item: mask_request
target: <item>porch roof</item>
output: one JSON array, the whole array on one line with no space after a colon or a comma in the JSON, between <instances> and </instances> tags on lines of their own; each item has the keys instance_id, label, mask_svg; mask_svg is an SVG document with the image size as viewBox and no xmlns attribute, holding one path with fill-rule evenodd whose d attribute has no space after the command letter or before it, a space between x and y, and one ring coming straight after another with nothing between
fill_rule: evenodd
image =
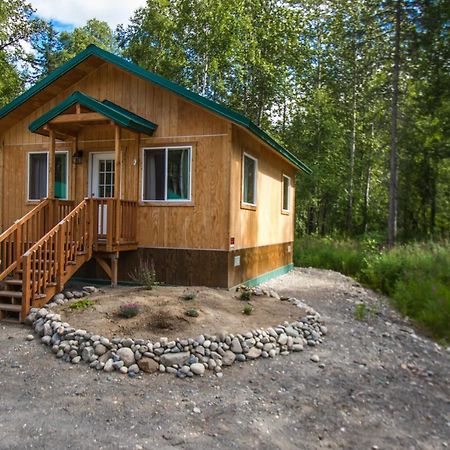
<instances>
[{"instance_id":1,"label":"porch roof","mask_svg":"<svg viewBox=\"0 0 450 450\"><path fill-rule=\"evenodd\" d=\"M45 125L73 126L77 126L101 122L105 120L109 120L120 126L136 132L152 135L157 128L156 124L138 115L107 100L100 101L81 92L77 91L63 101L29 124L29 131L47 136L49 135L49 128ZM98 114L93 114L79 110L73 114L69 114L61 115L75 105L79 105L92 112ZM68 135L71 135L69 131Z\"/></svg>"}]
</instances>

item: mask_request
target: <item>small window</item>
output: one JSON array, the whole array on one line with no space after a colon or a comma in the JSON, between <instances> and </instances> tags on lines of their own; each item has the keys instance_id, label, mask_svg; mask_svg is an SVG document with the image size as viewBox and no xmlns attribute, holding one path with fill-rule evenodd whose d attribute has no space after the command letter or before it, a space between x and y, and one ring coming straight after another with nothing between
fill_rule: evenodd
<instances>
[{"instance_id":1,"label":"small window","mask_svg":"<svg viewBox=\"0 0 450 450\"><path fill-rule=\"evenodd\" d=\"M257 160L244 152L243 159L243 188L242 203L255 206L256 204L257 173Z\"/></svg>"},{"instance_id":2,"label":"small window","mask_svg":"<svg viewBox=\"0 0 450 450\"><path fill-rule=\"evenodd\" d=\"M283 212L289 212L290 206L290 177L283 175L282 192L282 208Z\"/></svg>"},{"instance_id":3,"label":"small window","mask_svg":"<svg viewBox=\"0 0 450 450\"><path fill-rule=\"evenodd\" d=\"M33 201L40 200L48 196L48 152L43 152L41 153L29 153L28 166L28 200ZM68 153L65 151L55 153L55 183L54 188L55 198L64 199L68 199Z\"/></svg>"},{"instance_id":4,"label":"small window","mask_svg":"<svg viewBox=\"0 0 450 450\"><path fill-rule=\"evenodd\" d=\"M30 153L28 163L28 200L38 200L47 197L47 175L48 177L47 160L48 156L46 152L44 153Z\"/></svg>"},{"instance_id":5,"label":"small window","mask_svg":"<svg viewBox=\"0 0 450 450\"><path fill-rule=\"evenodd\" d=\"M191 147L171 147L168 148L144 149L143 176L143 201L190 201L191 197L190 187L191 185Z\"/></svg>"}]
</instances>

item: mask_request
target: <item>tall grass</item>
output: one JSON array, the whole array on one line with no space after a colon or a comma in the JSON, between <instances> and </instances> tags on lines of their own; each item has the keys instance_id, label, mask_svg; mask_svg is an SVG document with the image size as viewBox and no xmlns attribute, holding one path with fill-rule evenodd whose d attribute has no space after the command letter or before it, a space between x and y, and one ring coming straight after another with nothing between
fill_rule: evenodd
<instances>
[{"instance_id":1,"label":"tall grass","mask_svg":"<svg viewBox=\"0 0 450 450\"><path fill-rule=\"evenodd\" d=\"M450 342L450 247L447 243L439 244L433 243L411 244L399 246L390 251L378 249L376 243L368 239L361 241L341 241L328 238L318 238L308 237L295 244L294 263L299 266L308 266L335 270L355 278L366 285L389 296L393 304L402 314L407 315L427 329L434 337Z\"/></svg>"}]
</instances>

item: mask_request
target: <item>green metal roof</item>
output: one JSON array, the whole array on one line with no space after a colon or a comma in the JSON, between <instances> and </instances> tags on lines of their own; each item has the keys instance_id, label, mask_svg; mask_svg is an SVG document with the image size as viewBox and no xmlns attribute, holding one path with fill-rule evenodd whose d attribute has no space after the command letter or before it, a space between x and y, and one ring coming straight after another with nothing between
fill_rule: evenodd
<instances>
[{"instance_id":1,"label":"green metal roof","mask_svg":"<svg viewBox=\"0 0 450 450\"><path fill-rule=\"evenodd\" d=\"M253 134L273 148L297 167L307 173L312 173L310 168L277 142L250 120L241 114L197 94L177 84L154 73L148 71L131 62L124 59L91 44L83 51L48 75L14 100L0 109L0 119L16 108L37 93L44 89L54 81L91 56L95 56L115 65L128 72L140 77L177 94L184 98L193 102L247 129Z\"/></svg>"},{"instance_id":2,"label":"green metal roof","mask_svg":"<svg viewBox=\"0 0 450 450\"><path fill-rule=\"evenodd\" d=\"M78 104L85 106L91 110L99 113L125 128L144 133L151 136L156 129L157 125L107 100L101 102L83 93L76 91L66 99L31 123L30 122L29 129L32 132L37 132L40 128L72 106Z\"/></svg>"}]
</instances>

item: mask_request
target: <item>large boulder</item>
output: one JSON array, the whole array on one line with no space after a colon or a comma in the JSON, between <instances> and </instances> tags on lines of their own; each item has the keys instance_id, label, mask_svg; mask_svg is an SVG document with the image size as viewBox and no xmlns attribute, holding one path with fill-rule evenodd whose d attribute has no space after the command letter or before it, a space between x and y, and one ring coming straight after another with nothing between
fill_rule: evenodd
<instances>
[{"instance_id":1,"label":"large boulder","mask_svg":"<svg viewBox=\"0 0 450 450\"><path fill-rule=\"evenodd\" d=\"M131 366L135 363L135 359L134 352L128 347L123 347L118 350L117 349L117 354L127 367Z\"/></svg>"}]
</instances>

